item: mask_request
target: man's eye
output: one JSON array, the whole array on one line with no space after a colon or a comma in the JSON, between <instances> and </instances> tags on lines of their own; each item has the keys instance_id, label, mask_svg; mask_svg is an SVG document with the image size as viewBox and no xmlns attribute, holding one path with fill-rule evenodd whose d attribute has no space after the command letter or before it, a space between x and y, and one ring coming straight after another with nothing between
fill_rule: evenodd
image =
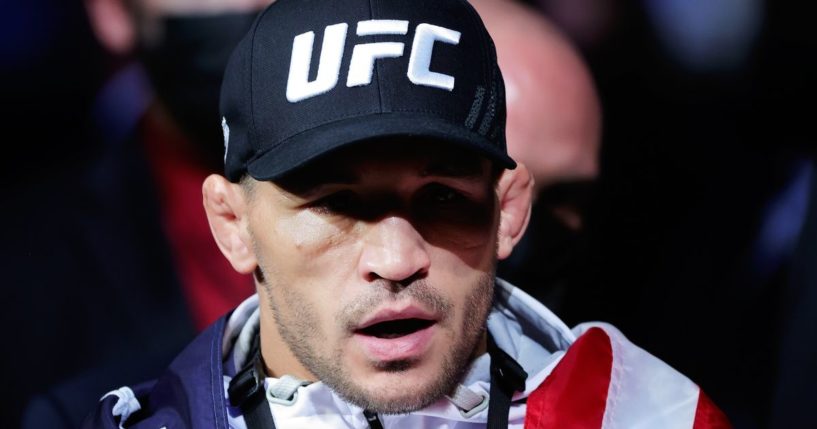
<instances>
[{"instance_id":1,"label":"man's eye","mask_svg":"<svg viewBox=\"0 0 817 429\"><path fill-rule=\"evenodd\" d=\"M459 202L465 198L462 193L446 186L434 184L429 188L429 199L436 204L451 204Z\"/></svg>"},{"instance_id":2,"label":"man's eye","mask_svg":"<svg viewBox=\"0 0 817 429\"><path fill-rule=\"evenodd\" d=\"M467 191L437 183L432 183L425 187L421 196L413 206L413 217L423 228L431 228L436 231L447 231L447 233L464 232L473 232L470 228L474 227L481 230L490 222L491 210L492 206L487 202L483 202L480 196Z\"/></svg>"},{"instance_id":3,"label":"man's eye","mask_svg":"<svg viewBox=\"0 0 817 429\"><path fill-rule=\"evenodd\" d=\"M358 198L353 192L347 191L342 191L331 194L320 199L313 203L312 207L320 211L324 211L332 213L348 213L357 209L358 203Z\"/></svg>"}]
</instances>

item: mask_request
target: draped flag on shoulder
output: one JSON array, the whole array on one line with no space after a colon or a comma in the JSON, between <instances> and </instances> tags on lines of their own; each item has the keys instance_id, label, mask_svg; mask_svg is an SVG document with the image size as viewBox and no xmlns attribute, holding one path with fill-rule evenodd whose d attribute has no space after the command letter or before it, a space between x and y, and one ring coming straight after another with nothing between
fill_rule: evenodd
<instances>
[{"instance_id":1,"label":"draped flag on shoulder","mask_svg":"<svg viewBox=\"0 0 817 429\"><path fill-rule=\"evenodd\" d=\"M548 377L529 397L524 427L530 429L729 429L731 425L726 417L693 382L657 358L629 342L619 331L610 325L601 323L580 324L574 331L578 337Z\"/></svg>"}]
</instances>

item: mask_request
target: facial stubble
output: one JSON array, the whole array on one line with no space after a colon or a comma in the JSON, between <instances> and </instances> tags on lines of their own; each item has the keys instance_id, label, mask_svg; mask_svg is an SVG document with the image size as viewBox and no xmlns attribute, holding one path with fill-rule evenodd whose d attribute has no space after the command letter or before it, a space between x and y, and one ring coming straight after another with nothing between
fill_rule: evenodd
<instances>
[{"instance_id":1,"label":"facial stubble","mask_svg":"<svg viewBox=\"0 0 817 429\"><path fill-rule=\"evenodd\" d=\"M395 395L386 392L387 388L368 388L359 380L354 379L340 358L343 354L341 348L329 351L320 347L329 341L320 329L320 320L316 309L297 288L290 285L272 284L275 277L265 276L266 280L262 284L268 296L268 304L281 337L302 365L344 399L360 407L377 413L396 414L411 412L425 407L453 391L469 367L479 342L483 337L493 298L494 280L492 274L487 273L480 276L470 288L470 292L462 309L463 314L459 336L454 329L440 332L453 342L437 371L424 385L410 384L414 390L401 386L399 394ZM454 306L423 279L398 289L374 286L366 296L357 299L342 308L334 317L344 332L351 333L349 328L383 302L408 298L425 306L435 313L448 316L437 323L442 327L451 327L455 322L451 317ZM398 376L414 368L418 364L410 359L385 362L368 362L378 371ZM280 303L276 298L276 291L280 296Z\"/></svg>"}]
</instances>

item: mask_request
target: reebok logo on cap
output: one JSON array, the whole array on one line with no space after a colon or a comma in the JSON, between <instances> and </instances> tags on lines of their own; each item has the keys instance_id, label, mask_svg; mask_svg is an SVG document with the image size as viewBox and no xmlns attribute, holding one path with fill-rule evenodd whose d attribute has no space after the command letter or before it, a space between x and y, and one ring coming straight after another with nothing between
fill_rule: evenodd
<instances>
[{"instance_id":1,"label":"reebok logo on cap","mask_svg":"<svg viewBox=\"0 0 817 429\"><path fill-rule=\"evenodd\" d=\"M312 30L294 37L286 94L287 100L294 103L332 91L338 83L348 28L348 24L342 23L327 26L324 31L323 41L316 80L308 81L313 51L315 34ZM455 45L459 44L461 33L450 29L421 22L416 28L406 76L413 84L432 87L450 91L454 89L455 77L429 70L436 41ZM371 84L376 59L403 57L405 46L404 42L376 42L359 44L354 46L346 82L347 87L365 86ZM356 36L407 35L409 20L369 20L357 22Z\"/></svg>"}]
</instances>

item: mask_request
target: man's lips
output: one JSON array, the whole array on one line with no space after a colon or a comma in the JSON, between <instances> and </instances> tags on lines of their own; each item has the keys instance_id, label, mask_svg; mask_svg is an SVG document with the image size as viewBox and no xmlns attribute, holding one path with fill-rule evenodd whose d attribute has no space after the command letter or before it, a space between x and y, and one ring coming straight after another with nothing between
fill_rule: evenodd
<instances>
[{"instance_id":1,"label":"man's lips","mask_svg":"<svg viewBox=\"0 0 817 429\"><path fill-rule=\"evenodd\" d=\"M436 327L437 317L431 313L417 306L410 305L402 308L386 308L378 311L359 324L358 328L354 330L353 338L368 358L375 361L390 361L415 359L421 356L428 349Z\"/></svg>"},{"instance_id":2,"label":"man's lips","mask_svg":"<svg viewBox=\"0 0 817 429\"><path fill-rule=\"evenodd\" d=\"M409 305L402 307L391 307L382 309L376 312L359 323L355 330L358 331L366 329L380 323L393 321L415 319L436 322L437 318L434 314L416 305Z\"/></svg>"}]
</instances>

